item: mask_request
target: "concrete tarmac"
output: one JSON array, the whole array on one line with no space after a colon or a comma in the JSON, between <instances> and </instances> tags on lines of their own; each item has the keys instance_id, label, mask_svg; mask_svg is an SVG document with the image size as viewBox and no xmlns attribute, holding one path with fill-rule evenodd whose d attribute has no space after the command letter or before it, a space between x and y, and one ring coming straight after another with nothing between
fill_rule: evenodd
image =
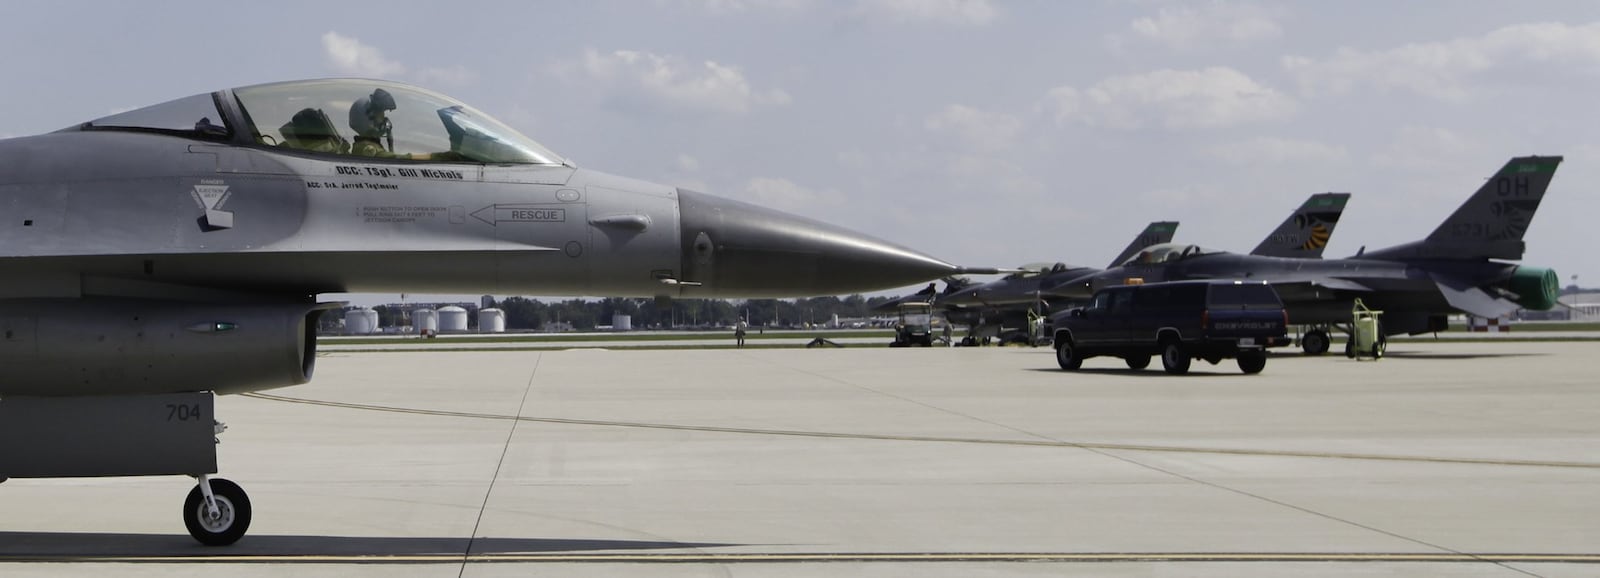
<instances>
[{"instance_id":1,"label":"concrete tarmac","mask_svg":"<svg viewBox=\"0 0 1600 578\"><path fill-rule=\"evenodd\" d=\"M1078 373L1057 370L1051 350L1018 348L479 351L332 353L320 357L313 384L220 400L222 474L250 492L256 516L250 534L231 548L199 547L184 531L178 509L192 483L182 478L12 480L0 485L0 576L300 575L305 576L906 576L1600 576L1600 400L1595 343L1395 343L1381 362L1276 354L1261 375L1243 376L1232 363L1197 365L1188 377L1129 371L1117 358L1092 358Z\"/></svg>"}]
</instances>

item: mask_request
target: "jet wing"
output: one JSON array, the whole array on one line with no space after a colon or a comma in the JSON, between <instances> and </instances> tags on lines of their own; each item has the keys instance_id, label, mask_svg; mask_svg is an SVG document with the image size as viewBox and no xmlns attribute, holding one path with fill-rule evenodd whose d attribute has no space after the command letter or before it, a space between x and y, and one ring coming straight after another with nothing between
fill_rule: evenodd
<instances>
[{"instance_id":1,"label":"jet wing","mask_svg":"<svg viewBox=\"0 0 1600 578\"><path fill-rule=\"evenodd\" d=\"M1328 289L1337 291L1370 292L1375 290L1367 286L1351 280L1333 277L1325 277L1312 279L1274 280L1267 280L1270 284L1280 291L1297 289L1310 290Z\"/></svg>"},{"instance_id":2,"label":"jet wing","mask_svg":"<svg viewBox=\"0 0 1600 578\"><path fill-rule=\"evenodd\" d=\"M1500 317L1512 313L1521 306L1514 302L1494 296L1464 280L1438 274L1431 275L1443 297L1452 307L1476 316L1488 318Z\"/></svg>"},{"instance_id":3,"label":"jet wing","mask_svg":"<svg viewBox=\"0 0 1600 578\"><path fill-rule=\"evenodd\" d=\"M1328 278L1317 279L1308 282L1309 285L1317 287L1343 291L1368 292L1374 291L1373 289L1365 285L1346 279L1330 277Z\"/></svg>"},{"instance_id":4,"label":"jet wing","mask_svg":"<svg viewBox=\"0 0 1600 578\"><path fill-rule=\"evenodd\" d=\"M1330 277L1313 279L1300 279L1281 281L1269 281L1285 302L1321 301L1337 298L1337 292L1371 293L1373 289L1365 285L1346 279Z\"/></svg>"}]
</instances>

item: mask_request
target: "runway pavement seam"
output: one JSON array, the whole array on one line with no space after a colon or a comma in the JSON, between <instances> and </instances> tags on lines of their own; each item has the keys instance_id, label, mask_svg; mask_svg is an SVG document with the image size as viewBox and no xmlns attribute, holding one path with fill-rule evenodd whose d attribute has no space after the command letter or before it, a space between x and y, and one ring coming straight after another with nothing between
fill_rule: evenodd
<instances>
[{"instance_id":1,"label":"runway pavement seam","mask_svg":"<svg viewBox=\"0 0 1600 578\"><path fill-rule=\"evenodd\" d=\"M1105 451L1099 452L1115 459L1193 483L1304 513L1338 523L1373 532L1441 551L1496 565L1521 574L1538 577L1539 575L1509 566L1502 562L1483 559L1472 554L1359 522L1241 489L1176 472Z\"/></svg>"},{"instance_id":2,"label":"runway pavement seam","mask_svg":"<svg viewBox=\"0 0 1600 578\"><path fill-rule=\"evenodd\" d=\"M870 392L885 397L913 404L942 413L970 420L1047 442L1053 442L1064 447L1079 447L1086 450L1091 449L1045 435L990 420L908 397L887 392L879 389L849 381L833 376L801 368L780 364L774 364L788 369L816 377L825 380Z\"/></svg>"},{"instance_id":3,"label":"runway pavement seam","mask_svg":"<svg viewBox=\"0 0 1600 578\"><path fill-rule=\"evenodd\" d=\"M1444 457L1226 448L1214 448L1094 442L1077 442L1054 440L1017 440L808 431L666 424L526 416L447 411L317 400L253 392L239 395L269 401L361 410L472 419L507 420L581 426L614 427L757 435L844 439L1048 447L1062 447L1150 452L1185 453L1317 459L1338 459L1494 466L1600 469L1600 462L1581 462Z\"/></svg>"},{"instance_id":4,"label":"runway pavement seam","mask_svg":"<svg viewBox=\"0 0 1600 578\"><path fill-rule=\"evenodd\" d=\"M1280 552L882 552L807 553L669 553L649 554L627 553L608 554L518 553L477 554L467 556L468 563L747 564L801 563L924 563L928 562L1101 563L1196 563L1219 562L1297 563L1439 563L1600 564L1600 553L1484 553ZM0 556L0 563L200 564L446 564L458 562L462 557L452 554L375 555L290 555L278 554L133 556Z\"/></svg>"},{"instance_id":5,"label":"runway pavement seam","mask_svg":"<svg viewBox=\"0 0 1600 578\"><path fill-rule=\"evenodd\" d=\"M495 469L488 486L475 521L473 529L461 558L461 567L458 573L458 578L464 575L488 505L514 438L517 426L521 423L522 419L513 419ZM536 378L543 355L534 357L534 364L528 375L523 396L519 402L516 418L520 418Z\"/></svg>"}]
</instances>

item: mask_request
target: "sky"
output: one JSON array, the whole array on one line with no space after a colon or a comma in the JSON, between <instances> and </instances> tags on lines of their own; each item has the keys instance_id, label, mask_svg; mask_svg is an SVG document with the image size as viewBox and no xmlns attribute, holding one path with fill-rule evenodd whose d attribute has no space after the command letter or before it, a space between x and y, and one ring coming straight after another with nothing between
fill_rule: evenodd
<instances>
[{"instance_id":1,"label":"sky","mask_svg":"<svg viewBox=\"0 0 1600 578\"><path fill-rule=\"evenodd\" d=\"M1555 268L1565 283L1600 286L1589 223L1600 215L1600 111L1600 3L1589 1L1380 1L1298 2L1103 0L1002 2L997 0L726 0L518 1L503 2L9 2L0 26L0 138L33 134L183 96L249 84L318 77L382 78L425 86L472 104L583 167L758 203L863 231L960 265L1011 267L1040 260L1102 267L1150 220L1179 220L1178 241L1247 253L1310 194L1332 190L1353 194L1325 255L1337 257L1423 238L1512 156L1536 154L1566 157L1527 235L1524 263Z\"/></svg>"}]
</instances>

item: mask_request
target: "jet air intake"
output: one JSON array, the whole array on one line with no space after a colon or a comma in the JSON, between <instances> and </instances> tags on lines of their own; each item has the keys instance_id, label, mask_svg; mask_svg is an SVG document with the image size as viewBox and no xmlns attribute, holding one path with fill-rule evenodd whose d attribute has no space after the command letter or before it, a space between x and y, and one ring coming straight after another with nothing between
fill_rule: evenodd
<instances>
[{"instance_id":1,"label":"jet air intake","mask_svg":"<svg viewBox=\"0 0 1600 578\"><path fill-rule=\"evenodd\" d=\"M191 392L238 393L307 383L315 367L315 321L322 311L339 307L340 303L213 304L117 298L87 298L79 299L19 299L0 303L0 333L5 338L0 351L0 365L8 369L0 385L0 396L140 395Z\"/></svg>"},{"instance_id":2,"label":"jet air intake","mask_svg":"<svg viewBox=\"0 0 1600 578\"><path fill-rule=\"evenodd\" d=\"M1542 311L1551 309L1557 304L1560 290L1559 277L1552 269L1537 267L1518 266L1509 283L1511 292L1517 296L1516 303L1527 309Z\"/></svg>"},{"instance_id":3,"label":"jet air intake","mask_svg":"<svg viewBox=\"0 0 1600 578\"><path fill-rule=\"evenodd\" d=\"M958 267L918 252L844 228L755 205L678 188L680 210L683 295L687 297L733 296L748 297L782 297L802 295L833 295L899 287L957 273Z\"/></svg>"}]
</instances>

